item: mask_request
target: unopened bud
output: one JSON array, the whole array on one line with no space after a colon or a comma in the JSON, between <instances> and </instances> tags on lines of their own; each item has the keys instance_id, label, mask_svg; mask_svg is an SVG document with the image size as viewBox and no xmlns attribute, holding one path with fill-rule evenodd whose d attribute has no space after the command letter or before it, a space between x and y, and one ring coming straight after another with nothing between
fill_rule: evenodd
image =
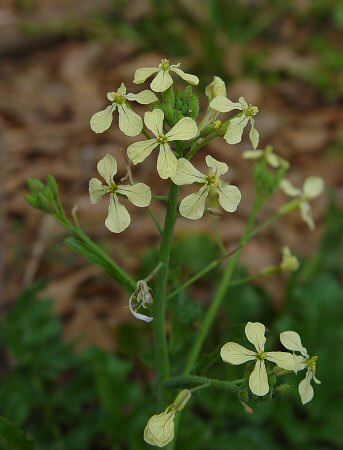
<instances>
[{"instance_id":1,"label":"unopened bud","mask_svg":"<svg viewBox=\"0 0 343 450\"><path fill-rule=\"evenodd\" d=\"M191 391L187 389L183 389L177 396L173 404L173 406L175 414L181 411L185 406L191 397Z\"/></svg>"},{"instance_id":2,"label":"unopened bud","mask_svg":"<svg viewBox=\"0 0 343 450\"><path fill-rule=\"evenodd\" d=\"M241 402L242 405L245 411L248 415L252 416L254 413L253 409L247 404L243 402Z\"/></svg>"},{"instance_id":3,"label":"unopened bud","mask_svg":"<svg viewBox=\"0 0 343 450\"><path fill-rule=\"evenodd\" d=\"M217 130L221 127L222 123L220 120L217 120L213 122L213 127L216 131Z\"/></svg>"},{"instance_id":4,"label":"unopened bud","mask_svg":"<svg viewBox=\"0 0 343 450\"><path fill-rule=\"evenodd\" d=\"M208 213L211 213L209 214L217 216L221 216L224 214L221 211L215 208L209 207L206 208L206 209Z\"/></svg>"}]
</instances>

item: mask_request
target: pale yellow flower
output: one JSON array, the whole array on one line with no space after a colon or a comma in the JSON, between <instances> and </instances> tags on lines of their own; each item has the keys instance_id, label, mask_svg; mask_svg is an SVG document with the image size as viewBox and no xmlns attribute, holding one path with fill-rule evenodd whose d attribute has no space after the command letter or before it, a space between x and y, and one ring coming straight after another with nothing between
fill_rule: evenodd
<instances>
[{"instance_id":1,"label":"pale yellow flower","mask_svg":"<svg viewBox=\"0 0 343 450\"><path fill-rule=\"evenodd\" d=\"M285 246L282 249L282 260L280 266L281 270L284 272L292 272L298 270L299 266L299 261L297 257L291 253L289 247Z\"/></svg>"},{"instance_id":2,"label":"pale yellow flower","mask_svg":"<svg viewBox=\"0 0 343 450\"><path fill-rule=\"evenodd\" d=\"M302 403L305 404L311 401L314 395L314 391L311 383L312 379L317 385L322 383L317 379L315 375L316 371L317 356L309 357L307 350L302 344L299 334L293 331L287 331L280 334L280 340L284 347L292 351L299 352L301 355L294 355L296 363L295 372L305 369L307 370L305 378L301 381L298 388Z\"/></svg>"},{"instance_id":3,"label":"pale yellow flower","mask_svg":"<svg viewBox=\"0 0 343 450\"><path fill-rule=\"evenodd\" d=\"M183 140L187 140L191 139L197 135L198 131L196 123L193 119L186 117L182 118L177 124L166 133L164 133L163 127L164 115L163 111L159 109L154 109L153 111L145 113L144 118L145 125L153 134L155 138L137 142L130 145L127 150L128 156L133 164L137 164L145 160L158 145L159 147L159 153L157 163L157 171L162 179L166 179L175 174L177 163L177 159L170 147L169 142Z\"/></svg>"},{"instance_id":4,"label":"pale yellow flower","mask_svg":"<svg viewBox=\"0 0 343 450\"><path fill-rule=\"evenodd\" d=\"M265 335L265 326L258 322L248 322L245 328L245 333L247 338L254 346L256 351L250 350L234 342L228 342L222 347L220 353L223 361L233 365L239 365L251 361L256 361L255 366L249 378L249 385L250 389L255 395L262 396L266 395L269 391L268 377L265 365L265 360L271 361L280 367L286 370L294 370L295 364L294 358L292 354L284 352L265 352L264 348L266 340Z\"/></svg>"},{"instance_id":5,"label":"pale yellow flower","mask_svg":"<svg viewBox=\"0 0 343 450\"><path fill-rule=\"evenodd\" d=\"M276 168L283 167L288 170L289 166L289 162L285 159L276 154L272 146L268 145L264 150L250 150L244 151L242 155L244 159L251 159L256 160L265 157L267 162L271 167Z\"/></svg>"},{"instance_id":6,"label":"pale yellow flower","mask_svg":"<svg viewBox=\"0 0 343 450\"><path fill-rule=\"evenodd\" d=\"M146 81L146 79L155 73L158 73L153 80L150 85L151 89L156 92L163 92L169 88L173 84L173 80L170 73L175 73L188 83L196 86L199 82L199 78L194 75L188 74L183 71L179 69L180 63L175 65L170 65L169 60L165 59L162 59L161 62L157 68L141 68L136 70L134 80L133 82L136 84L140 84Z\"/></svg>"},{"instance_id":7,"label":"pale yellow flower","mask_svg":"<svg viewBox=\"0 0 343 450\"><path fill-rule=\"evenodd\" d=\"M232 111L236 109L242 111L238 116L231 119L224 137L229 144L235 144L241 142L242 136L244 129L250 120L251 128L249 135L253 148L256 149L259 141L259 134L255 127L255 121L254 117L258 112L258 108L255 106L249 105L243 97L240 97L238 102L233 102L224 96L216 96L210 103L210 107L217 111L223 112L223 113Z\"/></svg>"},{"instance_id":8,"label":"pale yellow flower","mask_svg":"<svg viewBox=\"0 0 343 450\"><path fill-rule=\"evenodd\" d=\"M303 219L307 224L312 231L315 227L312 215L311 208L309 201L319 196L323 192L324 188L324 182L321 177L317 177L311 176L304 181L302 189L295 188L289 180L283 179L280 183L280 187L284 193L292 197L300 197L300 212Z\"/></svg>"},{"instance_id":9,"label":"pale yellow flower","mask_svg":"<svg viewBox=\"0 0 343 450\"><path fill-rule=\"evenodd\" d=\"M128 136L137 136L142 131L143 125L142 118L129 107L127 102L135 101L144 105L152 103L158 100L155 94L149 90L145 90L137 94L133 94L131 93L127 94L125 85L122 83L117 92L111 92L107 93L107 97L112 103L104 110L96 113L91 117L90 125L92 130L97 133L101 133L107 130L111 125L113 118L113 112L118 108L119 120L119 127L122 132Z\"/></svg>"},{"instance_id":10,"label":"pale yellow flower","mask_svg":"<svg viewBox=\"0 0 343 450\"><path fill-rule=\"evenodd\" d=\"M101 181L96 178L92 178L89 183L89 188L90 200L92 204L98 203L106 193L110 193L110 202L108 210L108 215L105 221L105 226L111 231L115 233L119 233L125 230L130 225L130 216L125 206L119 203L119 197L126 197L133 205L140 207L145 207L149 205L151 200L151 192L150 187L142 183L138 183L131 185L124 185L116 184L113 179L117 172L117 163L114 157L108 154L97 163L97 171L105 180L108 185L103 185Z\"/></svg>"},{"instance_id":11,"label":"pale yellow flower","mask_svg":"<svg viewBox=\"0 0 343 450\"><path fill-rule=\"evenodd\" d=\"M220 77L216 76L214 76L214 78L212 82L205 88L205 93L208 98L210 102L216 97L218 96L222 96L226 97L226 87L225 83Z\"/></svg>"},{"instance_id":12,"label":"pale yellow flower","mask_svg":"<svg viewBox=\"0 0 343 450\"><path fill-rule=\"evenodd\" d=\"M225 211L232 212L236 211L238 205L241 199L241 194L238 187L224 183L219 177L224 174L229 170L227 164L218 161L209 155L206 155L206 163L209 168L208 174L204 174L196 169L186 158L180 158L177 162L176 174L171 177L174 183L178 185L186 185L195 183L201 186L198 192L188 195L181 201L179 209L181 215L186 218L195 220L200 218L204 215L206 199L210 191L217 193L219 203Z\"/></svg>"}]
</instances>

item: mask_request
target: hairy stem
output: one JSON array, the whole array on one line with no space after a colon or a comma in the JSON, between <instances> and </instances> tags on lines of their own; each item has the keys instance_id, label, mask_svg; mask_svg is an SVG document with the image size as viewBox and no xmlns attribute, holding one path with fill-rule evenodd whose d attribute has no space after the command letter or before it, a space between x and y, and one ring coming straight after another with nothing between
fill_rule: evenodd
<instances>
[{"instance_id":1,"label":"hairy stem","mask_svg":"<svg viewBox=\"0 0 343 450\"><path fill-rule=\"evenodd\" d=\"M239 385L245 380L241 379L230 382L201 376L189 375L186 376L181 376L173 377L166 381L164 385L169 388L181 387L190 386L200 386L205 384L209 386L209 387L213 387L223 389L228 389L236 393L239 389Z\"/></svg>"}]
</instances>

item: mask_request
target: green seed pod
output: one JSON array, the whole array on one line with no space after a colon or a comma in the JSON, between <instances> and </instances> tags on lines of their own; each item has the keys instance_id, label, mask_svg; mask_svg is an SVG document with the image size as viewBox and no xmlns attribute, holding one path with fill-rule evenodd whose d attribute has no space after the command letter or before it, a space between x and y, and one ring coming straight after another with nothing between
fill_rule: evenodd
<instances>
[{"instance_id":1,"label":"green seed pod","mask_svg":"<svg viewBox=\"0 0 343 450\"><path fill-rule=\"evenodd\" d=\"M272 373L272 374L268 376L268 380L269 384L271 387L275 385L276 381L276 375Z\"/></svg>"},{"instance_id":2,"label":"green seed pod","mask_svg":"<svg viewBox=\"0 0 343 450\"><path fill-rule=\"evenodd\" d=\"M193 93L192 90L192 86L189 85L184 89L183 96L184 103L188 102L191 98Z\"/></svg>"},{"instance_id":3,"label":"green seed pod","mask_svg":"<svg viewBox=\"0 0 343 450\"><path fill-rule=\"evenodd\" d=\"M197 96L196 95L192 95L189 102L189 110L188 112L190 117L195 120L198 117L200 108L199 104L199 100Z\"/></svg>"},{"instance_id":4,"label":"green seed pod","mask_svg":"<svg viewBox=\"0 0 343 450\"><path fill-rule=\"evenodd\" d=\"M178 89L176 94L175 101L175 108L179 110L181 110L183 106L183 97L181 89Z\"/></svg>"}]
</instances>

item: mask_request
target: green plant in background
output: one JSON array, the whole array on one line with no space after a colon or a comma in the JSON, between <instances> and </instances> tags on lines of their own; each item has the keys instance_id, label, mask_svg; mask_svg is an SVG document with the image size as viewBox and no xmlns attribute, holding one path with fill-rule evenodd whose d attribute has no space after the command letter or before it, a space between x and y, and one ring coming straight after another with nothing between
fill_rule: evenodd
<instances>
[{"instance_id":1,"label":"green plant in background","mask_svg":"<svg viewBox=\"0 0 343 450\"><path fill-rule=\"evenodd\" d=\"M187 433L180 424L180 411L190 404L193 394L219 388L232 394L247 412L252 412L255 406L288 393L292 387L284 377L307 368L306 381L301 382L299 391L303 404L313 398L310 382L315 376L317 358L308 356L291 327L282 327L281 341L292 353L279 349L279 343L273 339L265 350L265 327L253 314L246 318L245 335L255 349L247 349L237 342L223 340L223 334L215 337L213 328L223 303L236 303L230 291L240 284L240 291L250 281L277 273L295 271L300 264L287 247L279 264L263 268L256 274L239 276L239 258L250 241L284 216L299 208L310 229L314 226L309 202L323 192L323 181L317 177L306 179L303 190L295 189L284 176L290 164L269 149L258 150L259 136L254 123L259 108L248 103L242 96L237 103L227 99L224 82L217 76L207 90L209 105L202 119L198 124L199 102L191 86L174 91L175 84L180 78L193 86L198 85L200 79L163 59L158 67L141 68L136 71L133 83L140 84L153 76L150 86L154 92L146 90L136 94L126 94L126 87L106 95L113 104L91 117L92 130L101 133L110 127L114 109L118 108L120 130L132 138L142 132L147 140L138 139L127 148L128 158L134 166L157 152L157 172L169 185L169 196L154 195L146 184L135 182L129 165L127 185L118 184L114 177L117 172L117 160L109 153L98 162L97 170L106 183L94 178L88 183L91 203L98 203L105 194L109 195L108 214L104 224L111 232L120 233L130 225L131 217L122 202L125 197L136 206L149 208L153 222L161 236L160 248L147 275L137 282L83 231L75 214L69 219L61 203L56 182L50 175L46 184L38 180L29 180L30 191L26 198L31 205L52 215L73 235L64 240L72 249L109 273L130 295L129 303L132 314L153 329L154 351L142 352L143 361L157 372L153 387L156 398L155 413L149 420L146 412L145 441L151 445L175 447L179 430L189 449L197 448L187 440ZM255 197L245 229L235 249L228 253L219 233L211 257L182 283L174 265L173 240L176 221L182 217L198 221L206 213L212 217L216 229L219 215L236 212L241 199L240 189L226 181L227 164L207 155L205 160L209 170L204 174L189 161L212 140L223 137L230 144L240 143L247 123L251 125L249 136L256 155L253 166ZM126 383L136 394L134 412L124 418L113 410L113 403L134 402L131 394L120 387L130 366L93 350L87 356L95 374L98 390L109 422L117 428L107 430L115 448L140 408L140 403L153 405L154 396L143 395L134 384ZM217 273L212 299L205 310L187 294L191 285L216 269ZM257 224L260 210L280 186L293 199L279 207L265 222ZM232 368L231 375L220 378L212 371L226 371L218 362L219 356L230 365L248 363L244 373ZM160 224L152 207L151 202L162 202L166 204L165 224ZM144 112L144 120L130 108L132 100L151 105L151 111ZM179 190L182 185L198 185L194 192L182 199L179 206ZM208 448L208 437L204 436L198 447ZM210 356L202 353L205 345L212 350ZM213 406L214 424L220 420ZM197 431L196 420L194 427L184 427L193 433ZM230 112L232 117L225 118L220 114ZM172 317L168 327L168 308ZM109 373L102 374L104 364ZM133 440L143 433L143 427ZM155 277L154 288L149 287Z\"/></svg>"}]
</instances>

